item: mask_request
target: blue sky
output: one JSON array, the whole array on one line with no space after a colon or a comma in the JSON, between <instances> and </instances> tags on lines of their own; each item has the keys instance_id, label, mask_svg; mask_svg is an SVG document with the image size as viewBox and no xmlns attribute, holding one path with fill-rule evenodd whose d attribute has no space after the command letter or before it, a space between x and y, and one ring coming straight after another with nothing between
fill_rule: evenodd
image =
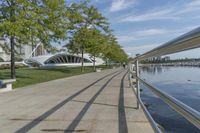
<instances>
[{"instance_id":1,"label":"blue sky","mask_svg":"<svg viewBox=\"0 0 200 133\"><path fill-rule=\"evenodd\" d=\"M200 26L200 0L91 0L91 4L95 5L100 11L104 16L108 18L112 28L119 42L123 47L126 52L131 55L135 55L137 53L141 54L156 47L189 31ZM197 49L186 52L182 52L177 54L172 55L173 58L188 57L200 57L200 49ZM76 2L79 0L71 0L67 2Z\"/></svg>"}]
</instances>

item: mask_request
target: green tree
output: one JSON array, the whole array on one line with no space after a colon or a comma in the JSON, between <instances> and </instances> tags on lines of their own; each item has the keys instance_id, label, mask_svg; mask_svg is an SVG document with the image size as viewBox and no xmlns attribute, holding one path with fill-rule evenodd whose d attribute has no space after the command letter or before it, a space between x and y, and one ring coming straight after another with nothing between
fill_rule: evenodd
<instances>
[{"instance_id":1,"label":"green tree","mask_svg":"<svg viewBox=\"0 0 200 133\"><path fill-rule=\"evenodd\" d=\"M88 37L90 41L88 44L90 45L86 48L86 52L89 53L93 60L93 66L95 72L96 69L96 57L100 57L102 54L103 49L104 51L106 41L103 34L100 33L100 31L93 29L91 29L90 32L91 32L89 37Z\"/></svg>"},{"instance_id":2,"label":"green tree","mask_svg":"<svg viewBox=\"0 0 200 133\"><path fill-rule=\"evenodd\" d=\"M103 57L106 61L106 64L110 63L109 64L109 66L111 62L118 62L123 63L121 62L126 62L128 57L127 55L122 48L118 43L116 38L111 34L105 37L107 42L108 43L104 46L104 50L102 51L103 55Z\"/></svg>"},{"instance_id":3,"label":"green tree","mask_svg":"<svg viewBox=\"0 0 200 133\"><path fill-rule=\"evenodd\" d=\"M94 29L98 30L102 32L108 32L109 30L109 23L108 23L106 18L98 11L98 9L93 6L90 6L88 1L81 1L80 3L76 4L75 3L71 5L69 9L71 14L70 15L70 22L74 24L71 26L72 30L70 31L72 35L72 36L70 40L70 46L67 48L71 48L72 51L75 50L77 51L77 47L79 47L78 51L81 53L82 57L82 62L81 60L82 65L81 70L84 71L84 60L83 58L86 46L92 41L88 39L90 38L86 38L84 37L89 36L90 32L88 29ZM74 47L76 48L73 48Z\"/></svg>"},{"instance_id":4,"label":"green tree","mask_svg":"<svg viewBox=\"0 0 200 133\"><path fill-rule=\"evenodd\" d=\"M93 33L91 29L85 28L80 28L80 29L76 31L73 35L73 38L71 38L69 44L67 45L67 49L68 48L70 53L77 54L80 52L81 52L82 58L82 67L83 67L84 61L83 57L85 50L89 48L92 44L94 42L93 37ZM83 70L83 68L81 69Z\"/></svg>"},{"instance_id":5,"label":"green tree","mask_svg":"<svg viewBox=\"0 0 200 133\"><path fill-rule=\"evenodd\" d=\"M31 40L32 41L32 45L37 42L41 42L44 44L48 45L51 41L55 41L59 39L63 39L65 37L66 33L67 23L69 21L66 21L68 15L69 15L66 11L65 5L65 1L63 0L52 0L54 1L46 0L1 0L0 3L0 36L1 36L10 40L11 62L11 78L15 78L15 48L17 44L17 43L24 44L30 44Z\"/></svg>"}]
</instances>

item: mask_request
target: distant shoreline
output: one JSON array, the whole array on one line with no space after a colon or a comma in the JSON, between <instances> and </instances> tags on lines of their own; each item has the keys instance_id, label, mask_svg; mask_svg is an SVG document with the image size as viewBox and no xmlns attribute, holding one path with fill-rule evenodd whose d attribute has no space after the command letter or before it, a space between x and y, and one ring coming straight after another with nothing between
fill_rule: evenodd
<instances>
[{"instance_id":1,"label":"distant shoreline","mask_svg":"<svg viewBox=\"0 0 200 133\"><path fill-rule=\"evenodd\" d=\"M170 63L149 63L141 64L141 66L187 66L196 67L200 67L200 62L174 62Z\"/></svg>"}]
</instances>

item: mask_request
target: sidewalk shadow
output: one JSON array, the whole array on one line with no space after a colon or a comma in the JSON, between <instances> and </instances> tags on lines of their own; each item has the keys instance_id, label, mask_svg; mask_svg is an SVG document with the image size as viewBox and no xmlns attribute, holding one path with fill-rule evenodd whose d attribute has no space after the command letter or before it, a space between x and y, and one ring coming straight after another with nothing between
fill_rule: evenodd
<instances>
[{"instance_id":1,"label":"sidewalk shadow","mask_svg":"<svg viewBox=\"0 0 200 133\"><path fill-rule=\"evenodd\" d=\"M118 108L119 105L112 104L102 103L95 102L92 104L97 105L99 105L113 107ZM87 101L77 100L71 100L74 102L85 103L89 103ZM125 106L124 107L124 108L131 109L137 109L137 107Z\"/></svg>"},{"instance_id":2,"label":"sidewalk shadow","mask_svg":"<svg viewBox=\"0 0 200 133\"><path fill-rule=\"evenodd\" d=\"M127 73L127 71L122 78L121 81L120 87L119 100L118 105L119 103L118 110L118 123L119 133L128 133L127 123L126 118L125 110L124 101L124 79Z\"/></svg>"},{"instance_id":3,"label":"sidewalk shadow","mask_svg":"<svg viewBox=\"0 0 200 133\"><path fill-rule=\"evenodd\" d=\"M74 98L76 97L85 91L98 82L111 75L115 73L117 73L117 71L113 72L99 79L87 86L81 90L72 95L61 102L49 110L38 117L36 118L32 121L21 128L14 133L26 133L36 126L37 125L42 121L55 112L69 102Z\"/></svg>"},{"instance_id":4,"label":"sidewalk shadow","mask_svg":"<svg viewBox=\"0 0 200 133\"><path fill-rule=\"evenodd\" d=\"M86 113L90 107L96 99L98 96L106 87L111 81L111 80L122 72L122 71L118 73L111 77L98 91L88 102L82 109L79 113L69 125L65 131L65 133L73 132L78 125L82 119L83 117Z\"/></svg>"}]
</instances>

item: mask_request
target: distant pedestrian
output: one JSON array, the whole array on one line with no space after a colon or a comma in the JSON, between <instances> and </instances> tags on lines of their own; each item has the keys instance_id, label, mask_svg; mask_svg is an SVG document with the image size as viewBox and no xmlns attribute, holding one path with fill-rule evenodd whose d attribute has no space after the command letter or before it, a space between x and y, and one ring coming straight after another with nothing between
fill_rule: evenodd
<instances>
[{"instance_id":1,"label":"distant pedestrian","mask_svg":"<svg viewBox=\"0 0 200 133\"><path fill-rule=\"evenodd\" d=\"M2 88L3 84L3 83L0 79L0 88Z\"/></svg>"},{"instance_id":2,"label":"distant pedestrian","mask_svg":"<svg viewBox=\"0 0 200 133\"><path fill-rule=\"evenodd\" d=\"M123 63L123 67L125 70L126 65L127 64Z\"/></svg>"}]
</instances>

